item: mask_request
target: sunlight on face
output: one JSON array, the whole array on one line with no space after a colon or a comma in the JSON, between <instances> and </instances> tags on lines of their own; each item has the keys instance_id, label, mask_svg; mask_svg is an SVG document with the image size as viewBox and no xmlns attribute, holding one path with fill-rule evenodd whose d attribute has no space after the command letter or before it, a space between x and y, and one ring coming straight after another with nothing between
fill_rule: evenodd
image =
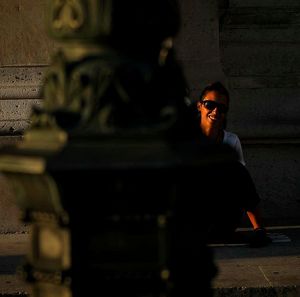
<instances>
[{"instance_id":1,"label":"sunlight on face","mask_svg":"<svg viewBox=\"0 0 300 297\"><path fill-rule=\"evenodd\" d=\"M198 102L197 107L201 115L201 122L200 124L202 128L207 129L223 129L226 117L226 113L228 108L228 100L226 96L216 91L209 91L202 100L201 102Z\"/></svg>"}]
</instances>

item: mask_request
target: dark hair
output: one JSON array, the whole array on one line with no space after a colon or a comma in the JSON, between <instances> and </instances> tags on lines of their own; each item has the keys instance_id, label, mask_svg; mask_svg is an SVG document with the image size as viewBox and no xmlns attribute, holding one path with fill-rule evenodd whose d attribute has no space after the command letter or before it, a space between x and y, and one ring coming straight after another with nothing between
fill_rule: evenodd
<instances>
[{"instance_id":1,"label":"dark hair","mask_svg":"<svg viewBox=\"0 0 300 297\"><path fill-rule=\"evenodd\" d=\"M229 103L230 98L228 90L225 87L221 82L218 81L211 84L210 84L204 88L199 97L199 100L202 101L206 94L211 91L215 91L225 96L226 96L228 103Z\"/></svg>"}]
</instances>

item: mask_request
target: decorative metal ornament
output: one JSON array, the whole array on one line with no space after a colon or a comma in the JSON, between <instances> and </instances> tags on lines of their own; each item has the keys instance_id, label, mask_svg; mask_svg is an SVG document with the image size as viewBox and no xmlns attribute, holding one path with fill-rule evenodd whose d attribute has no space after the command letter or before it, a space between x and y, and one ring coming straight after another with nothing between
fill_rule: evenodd
<instances>
[{"instance_id":1,"label":"decorative metal ornament","mask_svg":"<svg viewBox=\"0 0 300 297\"><path fill-rule=\"evenodd\" d=\"M104 35L107 36L110 34L112 25L112 6L113 0L48 0L48 17L47 22L50 34L54 37L62 40L66 43L69 39L71 43L74 38L90 42Z\"/></svg>"},{"instance_id":2,"label":"decorative metal ornament","mask_svg":"<svg viewBox=\"0 0 300 297\"><path fill-rule=\"evenodd\" d=\"M66 32L67 33L71 31L75 31L79 29L83 24L85 15L83 10L83 6L80 0L55 0L53 6L53 28L58 31Z\"/></svg>"}]
</instances>

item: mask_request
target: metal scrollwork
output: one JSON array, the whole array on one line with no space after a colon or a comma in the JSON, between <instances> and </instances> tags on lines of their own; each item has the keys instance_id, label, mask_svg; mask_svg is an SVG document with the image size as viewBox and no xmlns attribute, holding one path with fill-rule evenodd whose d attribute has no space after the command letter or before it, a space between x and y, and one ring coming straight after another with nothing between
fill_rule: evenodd
<instances>
[{"instance_id":1,"label":"metal scrollwork","mask_svg":"<svg viewBox=\"0 0 300 297\"><path fill-rule=\"evenodd\" d=\"M62 52L56 56L55 62L49 70L46 76L43 92L45 101L44 106L46 114L52 114L54 120L57 125L63 129L81 131L87 131L99 133L110 133L124 128L133 129L145 129L146 125L150 125L152 129L164 129L168 126L172 125L176 116L176 107L164 100L168 95L163 93L158 95L162 100L156 100L156 105L149 111L144 103L151 100L153 78L154 68L138 63L129 65L125 60L120 59L113 54L89 56L82 57L79 61L74 62L68 61ZM133 75L129 82L128 75ZM140 100L142 96L145 100Z\"/></svg>"},{"instance_id":2,"label":"metal scrollwork","mask_svg":"<svg viewBox=\"0 0 300 297\"><path fill-rule=\"evenodd\" d=\"M45 100L44 107L46 113L52 113L60 126L64 124L59 123L59 114L66 116L73 115L73 118L77 117L77 121L74 125L74 127L84 126L93 121L94 118L99 110L102 98L113 81L113 69L112 69L104 64L100 57L87 58L75 63L68 62L61 52L56 58L56 62L50 69L45 79L45 83L43 91ZM71 121L70 117L68 120Z\"/></svg>"},{"instance_id":3,"label":"metal scrollwork","mask_svg":"<svg viewBox=\"0 0 300 297\"><path fill-rule=\"evenodd\" d=\"M80 0L55 0L53 6L53 13L52 17L53 19L53 28L56 30L69 31L73 31L77 30L82 27L83 23L84 23L85 17L83 6Z\"/></svg>"},{"instance_id":4,"label":"metal scrollwork","mask_svg":"<svg viewBox=\"0 0 300 297\"><path fill-rule=\"evenodd\" d=\"M58 53L56 56L55 61L51 67L50 67L48 72L45 78L45 82L43 90L43 94L45 99L44 108L49 111L55 107L60 108L66 105L66 88L65 84L66 80L66 66L65 59L62 53Z\"/></svg>"}]
</instances>

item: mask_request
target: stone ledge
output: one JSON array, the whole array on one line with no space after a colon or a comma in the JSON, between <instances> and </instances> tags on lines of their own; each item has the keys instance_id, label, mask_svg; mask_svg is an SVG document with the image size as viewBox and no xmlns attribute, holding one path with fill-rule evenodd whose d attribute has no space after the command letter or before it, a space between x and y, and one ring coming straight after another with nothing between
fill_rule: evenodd
<instances>
[{"instance_id":1,"label":"stone ledge","mask_svg":"<svg viewBox=\"0 0 300 297\"><path fill-rule=\"evenodd\" d=\"M260 287L254 288L256 287L250 288L243 287L223 288L215 288L213 289L214 295L214 297L298 297L300 293L300 287L298 286L288 286L286 287Z\"/></svg>"},{"instance_id":2,"label":"stone ledge","mask_svg":"<svg viewBox=\"0 0 300 297\"><path fill-rule=\"evenodd\" d=\"M229 0L229 6L232 7L300 7L300 3L299 0Z\"/></svg>"},{"instance_id":3,"label":"stone ledge","mask_svg":"<svg viewBox=\"0 0 300 297\"><path fill-rule=\"evenodd\" d=\"M12 99L27 98L36 99L40 98L40 89L43 82L43 78L47 67L45 66L29 66L19 67L0 67L0 99Z\"/></svg>"}]
</instances>

